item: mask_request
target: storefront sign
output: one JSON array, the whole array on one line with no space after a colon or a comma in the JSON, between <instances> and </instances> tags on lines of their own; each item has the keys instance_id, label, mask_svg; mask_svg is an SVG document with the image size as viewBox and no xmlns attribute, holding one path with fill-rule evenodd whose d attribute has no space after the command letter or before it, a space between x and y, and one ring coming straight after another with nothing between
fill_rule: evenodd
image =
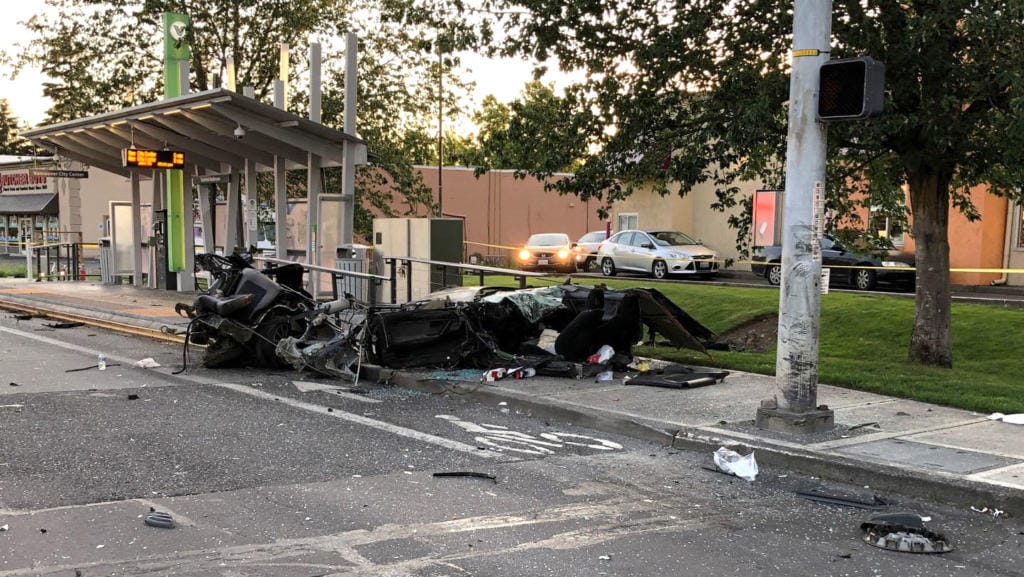
<instances>
[{"instance_id":1,"label":"storefront sign","mask_svg":"<svg viewBox=\"0 0 1024 577\"><path fill-rule=\"evenodd\" d=\"M33 175L28 172L22 172L20 173L8 173L0 174L0 191L9 190L42 189L47 188L47 181L46 177Z\"/></svg>"},{"instance_id":2,"label":"storefront sign","mask_svg":"<svg viewBox=\"0 0 1024 577\"><path fill-rule=\"evenodd\" d=\"M29 169L29 175L36 177L76 178L89 178L89 171L81 170L42 169L41 169Z\"/></svg>"}]
</instances>

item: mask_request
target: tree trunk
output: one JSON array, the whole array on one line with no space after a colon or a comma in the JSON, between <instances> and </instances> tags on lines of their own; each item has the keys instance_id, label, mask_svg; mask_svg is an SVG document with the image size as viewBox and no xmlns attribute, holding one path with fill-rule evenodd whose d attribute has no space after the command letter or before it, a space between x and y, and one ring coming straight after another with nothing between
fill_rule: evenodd
<instances>
[{"instance_id":1,"label":"tree trunk","mask_svg":"<svg viewBox=\"0 0 1024 577\"><path fill-rule=\"evenodd\" d=\"M915 315L909 353L909 360L917 363L952 368L951 319L951 297L949 273L949 246L948 237L950 172L924 168L908 171L908 177L912 208L917 274Z\"/></svg>"}]
</instances>

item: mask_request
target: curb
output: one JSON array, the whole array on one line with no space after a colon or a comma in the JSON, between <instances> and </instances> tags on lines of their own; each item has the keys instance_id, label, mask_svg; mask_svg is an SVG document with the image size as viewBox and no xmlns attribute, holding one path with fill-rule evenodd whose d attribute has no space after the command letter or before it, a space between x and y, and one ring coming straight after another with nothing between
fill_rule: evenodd
<instances>
[{"instance_id":1,"label":"curb","mask_svg":"<svg viewBox=\"0 0 1024 577\"><path fill-rule=\"evenodd\" d=\"M724 445L744 452L756 451L759 463L829 480L860 486L867 486L876 491L906 496L913 499L933 500L966 508L972 505L979 507L993 505L1013 516L1024 516L1024 492L1011 488L926 471L906 470L884 464L863 461L843 456L781 446L770 442L753 442L706 432L697 427L665 428L666 423L655 420L637 420L604 410L477 384L469 385L455 381L437 381L417 378L408 373L381 367L363 365L367 379L424 392L451 394L460 398L488 402L513 401L517 408L528 411L532 415L566 420L576 425L680 449L711 453Z\"/></svg>"}]
</instances>

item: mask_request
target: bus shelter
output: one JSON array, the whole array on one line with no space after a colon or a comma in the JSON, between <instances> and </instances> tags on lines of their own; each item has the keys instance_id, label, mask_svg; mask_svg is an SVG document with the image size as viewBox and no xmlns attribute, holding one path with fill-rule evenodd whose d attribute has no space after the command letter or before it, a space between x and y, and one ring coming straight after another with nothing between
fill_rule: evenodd
<instances>
[{"instance_id":1,"label":"bus shelter","mask_svg":"<svg viewBox=\"0 0 1024 577\"><path fill-rule=\"evenodd\" d=\"M194 263L195 239L192 230L192 207L197 206L202 227L203 243L208 250L214 249L214 224L210 199L212 186L224 186L226 201L224 252L229 253L256 244L257 172L272 172L277 256L288 258L290 241L286 233L288 197L287 173L291 170L306 170L307 214L305 263L331 262L337 248L352 232L343 228L353 222L354 202L352 191L344 191L339 202L324 203L325 210L319 210L322 191L322 169L343 166L347 149L354 164L366 163L366 143L359 138L229 90L218 88L25 131L22 135L42 150L126 177L131 188L131 250L135 285L142 286L143 261L142 244L151 231L142 231L142 203L151 205L155 213L167 209L167 171L180 170L186 217L183 222L184 262L173 288L184 291L195 289ZM146 152L159 151L162 159L169 153L180 153L181 169L126 162L126 157L139 158ZM152 180L152 199L142 199L140 181ZM85 202L106 202L105 198L81 199Z\"/></svg>"}]
</instances>

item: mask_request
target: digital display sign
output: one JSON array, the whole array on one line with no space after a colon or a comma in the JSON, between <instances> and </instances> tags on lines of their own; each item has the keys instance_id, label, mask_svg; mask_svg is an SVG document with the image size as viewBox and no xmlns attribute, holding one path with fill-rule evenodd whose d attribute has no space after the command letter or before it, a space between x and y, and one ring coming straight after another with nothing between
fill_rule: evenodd
<instances>
[{"instance_id":1,"label":"digital display sign","mask_svg":"<svg viewBox=\"0 0 1024 577\"><path fill-rule=\"evenodd\" d=\"M128 167L166 169L181 169L184 165L184 152L168 150L153 150L129 148L122 150L123 166Z\"/></svg>"}]
</instances>

